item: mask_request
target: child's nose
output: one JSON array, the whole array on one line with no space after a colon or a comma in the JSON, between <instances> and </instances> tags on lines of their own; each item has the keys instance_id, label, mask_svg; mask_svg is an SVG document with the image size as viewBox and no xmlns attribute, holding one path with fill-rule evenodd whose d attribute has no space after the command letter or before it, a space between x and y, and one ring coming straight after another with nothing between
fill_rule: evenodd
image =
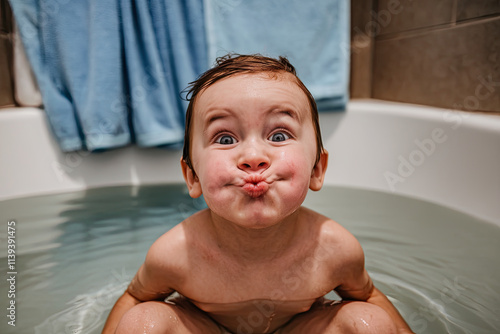
<instances>
[{"instance_id":1,"label":"child's nose","mask_svg":"<svg viewBox=\"0 0 500 334\"><path fill-rule=\"evenodd\" d=\"M270 160L268 156L263 151L253 147L251 148L245 148L238 162L238 168L245 171L260 172L267 169L270 164Z\"/></svg>"}]
</instances>

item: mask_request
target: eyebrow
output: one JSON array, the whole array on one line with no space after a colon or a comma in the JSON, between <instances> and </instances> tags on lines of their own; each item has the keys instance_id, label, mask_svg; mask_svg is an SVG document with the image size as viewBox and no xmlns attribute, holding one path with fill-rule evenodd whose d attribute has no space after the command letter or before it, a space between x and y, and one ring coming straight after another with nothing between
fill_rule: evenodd
<instances>
[{"instance_id":1,"label":"eyebrow","mask_svg":"<svg viewBox=\"0 0 500 334\"><path fill-rule=\"evenodd\" d=\"M283 114L288 116L297 121L301 121L300 120L299 114L294 110L289 108L282 109L284 108L278 108L280 109L276 109L276 111L272 111L272 113Z\"/></svg>"},{"instance_id":2,"label":"eyebrow","mask_svg":"<svg viewBox=\"0 0 500 334\"><path fill-rule=\"evenodd\" d=\"M222 119L233 116L231 111L230 111L226 109L216 109L208 112L207 118L206 116L204 123L206 127L207 127L214 122L220 119Z\"/></svg>"},{"instance_id":3,"label":"eyebrow","mask_svg":"<svg viewBox=\"0 0 500 334\"><path fill-rule=\"evenodd\" d=\"M207 113L207 117L205 117L204 126L207 129L211 124L220 119L230 118L235 116L233 111L223 108L211 110ZM292 108L280 106L275 106L270 108L268 112L268 116L271 115L283 115L287 116L296 121L300 123L301 119L299 113Z\"/></svg>"}]
</instances>

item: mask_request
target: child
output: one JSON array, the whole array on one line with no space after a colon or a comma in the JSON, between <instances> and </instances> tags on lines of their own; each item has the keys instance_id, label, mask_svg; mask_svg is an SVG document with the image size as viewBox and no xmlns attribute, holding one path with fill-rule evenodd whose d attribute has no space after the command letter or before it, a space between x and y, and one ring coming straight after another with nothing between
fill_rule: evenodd
<instances>
[{"instance_id":1,"label":"child","mask_svg":"<svg viewBox=\"0 0 500 334\"><path fill-rule=\"evenodd\" d=\"M184 150L181 165L190 196L194 198L203 195L209 208L193 215L163 235L152 245L143 264L125 292L112 309L103 333L118 333L411 333L410 329L386 296L375 288L364 267L364 254L358 241L346 230L334 221L301 206L309 188L317 192L322 186L329 155L322 145L316 105L312 96L296 75L293 66L282 56L278 60L257 55L247 56L226 56L190 86ZM344 299L340 302L327 301L323 296L333 289Z\"/></svg>"}]
</instances>

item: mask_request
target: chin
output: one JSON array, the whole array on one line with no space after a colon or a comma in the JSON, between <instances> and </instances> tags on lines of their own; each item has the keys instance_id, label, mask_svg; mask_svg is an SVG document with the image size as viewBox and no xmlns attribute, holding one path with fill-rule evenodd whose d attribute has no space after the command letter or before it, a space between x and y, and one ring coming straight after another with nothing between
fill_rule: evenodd
<instances>
[{"instance_id":1,"label":"chin","mask_svg":"<svg viewBox=\"0 0 500 334\"><path fill-rule=\"evenodd\" d=\"M281 222L293 214L297 210L296 206L292 208L283 208L280 210L262 210L262 209L252 212L247 212L242 214L240 222L244 225L249 228L256 229L262 229L273 226Z\"/></svg>"},{"instance_id":2,"label":"chin","mask_svg":"<svg viewBox=\"0 0 500 334\"><path fill-rule=\"evenodd\" d=\"M278 224L278 222L274 220L267 221L263 220L264 221L257 221L259 222L252 221L251 223L237 224L240 226L247 229L254 230L264 230Z\"/></svg>"}]
</instances>

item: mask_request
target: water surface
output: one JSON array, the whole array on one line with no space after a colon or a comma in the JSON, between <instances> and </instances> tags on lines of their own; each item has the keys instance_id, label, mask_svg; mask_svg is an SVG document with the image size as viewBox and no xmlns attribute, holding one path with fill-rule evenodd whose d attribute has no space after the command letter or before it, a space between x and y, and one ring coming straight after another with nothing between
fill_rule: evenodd
<instances>
[{"instance_id":1,"label":"water surface","mask_svg":"<svg viewBox=\"0 0 500 334\"><path fill-rule=\"evenodd\" d=\"M7 221L16 221L16 328L9 326L5 314L0 325L0 333L99 333L111 307L124 290L142 262L150 245L162 234L191 214L205 207L203 200L190 198L184 186L178 185L111 187L63 194L25 198L0 202L2 252L0 256L0 270L5 276L8 271L6 257ZM416 333L500 333L500 260L500 228L452 210L423 201L372 191L333 187L327 187L317 193L310 193L305 205L322 213L341 223L357 237L365 250L366 266L377 287L389 296ZM0 289L6 315L8 287L7 281L3 278Z\"/></svg>"}]
</instances>

